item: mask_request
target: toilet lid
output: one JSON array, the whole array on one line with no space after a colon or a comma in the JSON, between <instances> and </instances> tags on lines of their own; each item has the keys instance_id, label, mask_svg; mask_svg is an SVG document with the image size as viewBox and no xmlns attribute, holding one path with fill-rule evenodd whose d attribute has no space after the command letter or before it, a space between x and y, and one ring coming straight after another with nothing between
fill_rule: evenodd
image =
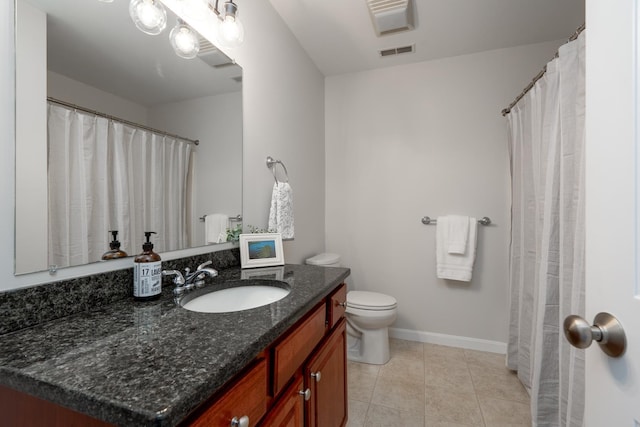
<instances>
[{"instance_id":1,"label":"toilet lid","mask_svg":"<svg viewBox=\"0 0 640 427\"><path fill-rule=\"evenodd\" d=\"M396 299L388 295L374 292L362 291L350 291L347 295L347 306L355 308L373 310L382 310L395 308L397 305Z\"/></svg>"},{"instance_id":2,"label":"toilet lid","mask_svg":"<svg viewBox=\"0 0 640 427\"><path fill-rule=\"evenodd\" d=\"M331 253L322 253L307 259L305 263L312 265L327 265L334 264L340 261L340 255Z\"/></svg>"}]
</instances>

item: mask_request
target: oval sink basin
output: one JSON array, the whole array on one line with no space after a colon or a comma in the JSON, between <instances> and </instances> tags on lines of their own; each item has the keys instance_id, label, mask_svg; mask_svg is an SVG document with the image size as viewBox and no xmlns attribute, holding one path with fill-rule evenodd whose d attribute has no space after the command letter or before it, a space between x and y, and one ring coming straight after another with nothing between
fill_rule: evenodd
<instances>
[{"instance_id":1,"label":"oval sink basin","mask_svg":"<svg viewBox=\"0 0 640 427\"><path fill-rule=\"evenodd\" d=\"M241 281L235 281L238 285L222 289L214 290L198 295L187 295L179 304L184 308L191 311L209 313L224 313L242 311L267 305L280 300L285 297L290 293L290 289L286 283L272 280L259 280ZM250 284L242 283L244 282L251 282ZM271 282L277 282L276 286ZM283 289L283 285L288 287Z\"/></svg>"}]
</instances>

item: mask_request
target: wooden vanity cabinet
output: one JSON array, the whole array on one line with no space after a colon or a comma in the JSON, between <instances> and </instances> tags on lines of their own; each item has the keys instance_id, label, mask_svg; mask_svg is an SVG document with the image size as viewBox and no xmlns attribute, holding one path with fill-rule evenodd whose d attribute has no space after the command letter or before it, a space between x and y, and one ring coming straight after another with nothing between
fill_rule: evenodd
<instances>
[{"instance_id":1,"label":"wooden vanity cabinet","mask_svg":"<svg viewBox=\"0 0 640 427\"><path fill-rule=\"evenodd\" d=\"M274 386L276 403L260 425L262 427L342 427L346 425L347 419L346 337L346 322L344 318L346 295L346 286L343 284L327 298L325 304L313 310L310 316L286 335L284 339L274 347ZM294 380L290 382L291 374L279 372L277 367L285 367L291 369L292 364L277 363L279 353L287 354L293 343L302 340L302 336L306 336L307 350L310 342L317 342L314 348L297 353ZM278 394L282 381L290 381L284 393ZM316 340L319 325L318 319L322 319L322 336Z\"/></svg>"},{"instance_id":2,"label":"wooden vanity cabinet","mask_svg":"<svg viewBox=\"0 0 640 427\"><path fill-rule=\"evenodd\" d=\"M346 286L342 284L333 292L259 355L256 359L217 393L180 423L181 426L234 427L254 426L269 427L345 427L347 418L346 345L346 323L345 316ZM0 407L6 425L103 426L112 425L0 385Z\"/></svg>"},{"instance_id":3,"label":"wooden vanity cabinet","mask_svg":"<svg viewBox=\"0 0 640 427\"><path fill-rule=\"evenodd\" d=\"M306 426L311 427L340 427L345 425L347 420L347 393L346 370L346 321L343 317L327 338L324 343L312 356L306 364L304 370L306 379L310 392L310 398L308 402L307 421Z\"/></svg>"},{"instance_id":4,"label":"wooden vanity cabinet","mask_svg":"<svg viewBox=\"0 0 640 427\"><path fill-rule=\"evenodd\" d=\"M305 406L305 390L302 375L297 375L292 383L285 390L260 425L264 427L303 427L305 424L304 410Z\"/></svg>"},{"instance_id":5,"label":"wooden vanity cabinet","mask_svg":"<svg viewBox=\"0 0 640 427\"><path fill-rule=\"evenodd\" d=\"M258 360L252 368L233 383L233 386L210 406L188 424L195 427L222 426L226 427L233 425L232 420L236 420L241 427L240 421L245 418L250 426L254 426L264 415L267 411L267 394L268 368L266 359L262 358Z\"/></svg>"}]
</instances>

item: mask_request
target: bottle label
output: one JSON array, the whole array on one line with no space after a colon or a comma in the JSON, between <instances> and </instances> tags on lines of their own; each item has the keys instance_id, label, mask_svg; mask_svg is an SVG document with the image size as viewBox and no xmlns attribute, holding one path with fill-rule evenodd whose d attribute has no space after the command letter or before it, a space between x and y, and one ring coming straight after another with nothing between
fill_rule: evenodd
<instances>
[{"instance_id":1,"label":"bottle label","mask_svg":"<svg viewBox=\"0 0 640 427\"><path fill-rule=\"evenodd\" d=\"M134 297L148 297L157 295L161 293L161 261L146 263L134 263Z\"/></svg>"}]
</instances>

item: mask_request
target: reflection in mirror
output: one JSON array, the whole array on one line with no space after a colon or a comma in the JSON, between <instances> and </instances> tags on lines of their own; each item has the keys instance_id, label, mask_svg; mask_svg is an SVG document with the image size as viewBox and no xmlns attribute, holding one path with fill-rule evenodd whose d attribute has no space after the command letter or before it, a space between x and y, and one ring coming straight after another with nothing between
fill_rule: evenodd
<instances>
[{"instance_id":1,"label":"reflection in mirror","mask_svg":"<svg viewBox=\"0 0 640 427\"><path fill-rule=\"evenodd\" d=\"M170 30L179 23L177 17L167 8L167 27L160 35L151 36L138 30L129 16L128 1L104 2L96 0L16 0L16 274L45 270L51 265L65 267L99 261L110 248L111 231L117 230L120 249L131 256L140 253L145 231L156 231L155 251L164 252L224 242L227 229L240 226L242 210L242 69L200 36L200 50L192 60L177 56L169 39Z\"/></svg>"}]
</instances>

